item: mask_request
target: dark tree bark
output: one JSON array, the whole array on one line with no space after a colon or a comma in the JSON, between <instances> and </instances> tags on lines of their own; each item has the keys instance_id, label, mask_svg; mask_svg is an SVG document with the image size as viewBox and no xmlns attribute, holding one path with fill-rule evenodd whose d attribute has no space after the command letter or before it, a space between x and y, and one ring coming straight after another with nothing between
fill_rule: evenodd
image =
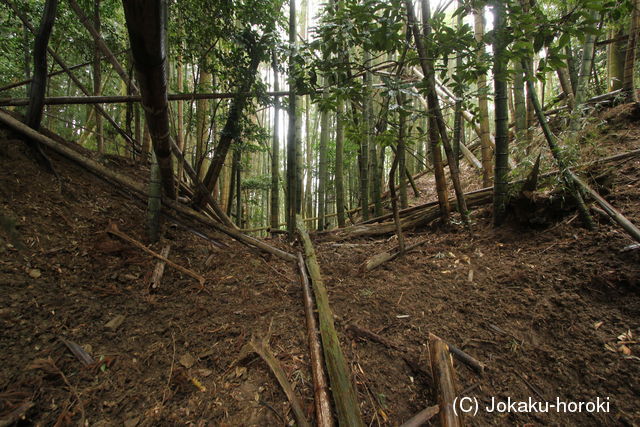
<instances>
[{"instance_id":1,"label":"dark tree bark","mask_svg":"<svg viewBox=\"0 0 640 427\"><path fill-rule=\"evenodd\" d=\"M496 131L495 142L496 146L494 184L494 206L493 217L494 225L501 225L505 219L508 194L508 173L509 169L508 160L509 149L508 122L507 77L505 35L505 5L500 1L493 1L493 7L495 32L496 36L494 46L494 66L493 70L495 94L495 117Z\"/></svg>"},{"instance_id":2,"label":"dark tree bark","mask_svg":"<svg viewBox=\"0 0 640 427\"><path fill-rule=\"evenodd\" d=\"M49 40L55 20L58 0L47 0L45 6L39 29L36 35L33 52L34 62L34 71L33 80L29 88L29 103L26 114L26 124L37 132L40 128L41 122L44 110L44 99L47 83L47 49ZM37 141L28 138L26 142L32 150L36 159L41 166L50 172L55 173L52 164Z\"/></svg>"},{"instance_id":3,"label":"dark tree bark","mask_svg":"<svg viewBox=\"0 0 640 427\"><path fill-rule=\"evenodd\" d=\"M167 69L166 35L165 20L167 11L165 2L161 0L145 0L131 1L123 0L126 21L136 73L136 77L139 82L145 116L149 129L162 180L162 185L166 196L172 199L176 197L171 151L167 91Z\"/></svg>"},{"instance_id":4,"label":"dark tree bark","mask_svg":"<svg viewBox=\"0 0 640 427\"><path fill-rule=\"evenodd\" d=\"M297 179L299 164L298 160L297 133L297 101L295 83L295 70L296 36L297 32L296 25L296 0L290 0L289 29L289 43L291 51L289 59L289 107L288 112L289 116L287 148L286 193L286 220L288 235L291 240L293 238L296 227L296 214L298 211L298 196L299 192Z\"/></svg>"},{"instance_id":5,"label":"dark tree bark","mask_svg":"<svg viewBox=\"0 0 640 427\"><path fill-rule=\"evenodd\" d=\"M244 74L242 83L236 96L233 98L225 124L223 128L210 165L204 178L203 183L209 192L212 192L217 181L232 143L241 134L241 118L249 98L248 93L254 83L258 66L261 58L261 42L257 41L252 44L250 55L250 63ZM194 197L193 203L196 208L202 208L206 202L206 196L198 191Z\"/></svg>"},{"instance_id":6,"label":"dark tree bark","mask_svg":"<svg viewBox=\"0 0 640 427\"><path fill-rule=\"evenodd\" d=\"M634 78L637 44L640 28L640 0L631 1L633 9L629 32L628 42L626 51L625 64L623 76L623 85L622 89L625 94L626 102L638 102L637 94L635 89Z\"/></svg>"}]
</instances>

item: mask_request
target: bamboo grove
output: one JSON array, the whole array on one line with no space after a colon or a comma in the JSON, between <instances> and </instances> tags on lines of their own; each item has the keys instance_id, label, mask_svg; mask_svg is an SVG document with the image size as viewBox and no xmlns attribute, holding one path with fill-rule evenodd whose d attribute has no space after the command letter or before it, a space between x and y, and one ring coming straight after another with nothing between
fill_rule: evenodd
<instances>
[{"instance_id":1,"label":"bamboo grove","mask_svg":"<svg viewBox=\"0 0 640 427\"><path fill-rule=\"evenodd\" d=\"M151 165L150 213L160 195L208 212L227 226L263 234L287 229L292 235L299 213L311 230L331 229L408 208L411 195L419 196L414 180L425 174L433 174L438 202L438 216L449 221L456 209L462 223L470 222L460 168L471 169L483 187L493 187L494 224L504 221L510 182L524 175L536 161L535 140L545 135L558 165L565 171L573 160L571 150L593 98L636 102L636 61L640 0L578 0L440 1L326 0L211 1L181 0L48 0L44 1L0 0L3 12L0 16L0 105L25 115L31 129L45 127L94 151L107 164L110 155L126 156L136 164ZM545 119L562 116L567 128L552 136ZM47 169L47 158L34 142L34 157ZM575 188L574 179L565 175L564 186ZM581 190L571 192L580 200Z\"/></svg>"}]
</instances>

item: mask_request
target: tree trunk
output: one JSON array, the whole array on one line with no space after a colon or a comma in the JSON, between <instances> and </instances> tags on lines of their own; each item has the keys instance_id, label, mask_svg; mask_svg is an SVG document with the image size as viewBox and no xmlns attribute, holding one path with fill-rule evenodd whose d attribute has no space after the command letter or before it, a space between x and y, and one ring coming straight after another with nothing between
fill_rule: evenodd
<instances>
[{"instance_id":1,"label":"tree trunk","mask_svg":"<svg viewBox=\"0 0 640 427\"><path fill-rule=\"evenodd\" d=\"M327 153L329 136L329 112L324 109L321 112L321 128L319 148L319 165L318 188L317 198L318 212L318 221L317 228L319 232L325 229L326 199L328 173L327 168L328 157ZM324 79L324 85L328 83L328 79Z\"/></svg>"},{"instance_id":2,"label":"tree trunk","mask_svg":"<svg viewBox=\"0 0 640 427\"><path fill-rule=\"evenodd\" d=\"M526 136L527 122L527 117L523 73L522 66L520 62L516 60L514 64L514 69L515 73L513 85L514 107L516 138L517 142L521 142L525 140Z\"/></svg>"},{"instance_id":3,"label":"tree trunk","mask_svg":"<svg viewBox=\"0 0 640 427\"><path fill-rule=\"evenodd\" d=\"M271 196L270 201L271 205L270 216L270 227L275 230L279 228L279 206L280 202L279 195L279 167L280 149L279 140L280 136L279 132L280 124L280 102L278 98L274 99L274 113L273 134L271 154ZM274 91L279 91L279 85L277 65L277 58L275 48L272 53L272 64L274 83Z\"/></svg>"},{"instance_id":4,"label":"tree trunk","mask_svg":"<svg viewBox=\"0 0 640 427\"><path fill-rule=\"evenodd\" d=\"M480 73L477 77L478 94L479 120L481 148L481 156L483 168L483 186L487 187L491 185L491 176L493 169L492 161L493 157L493 150L490 135L489 117L486 73ZM477 59L481 60L484 54L484 7L473 8L474 16L474 25L475 39L481 46L477 54Z\"/></svg>"},{"instance_id":5,"label":"tree trunk","mask_svg":"<svg viewBox=\"0 0 640 427\"><path fill-rule=\"evenodd\" d=\"M28 126L37 131L40 129L41 122L44 111L44 100L47 84L47 49L50 36L52 31L56 16L57 4L57 0L47 0L44 9L39 29L35 39L33 51L34 65L33 69L34 71L33 81L29 87L29 104L27 109L25 122ZM51 172L55 173L52 164L42 150L40 144L36 141L28 138L26 142L33 151L35 158L42 167Z\"/></svg>"},{"instance_id":6,"label":"tree trunk","mask_svg":"<svg viewBox=\"0 0 640 427\"><path fill-rule=\"evenodd\" d=\"M94 51L93 72L93 90L94 95L99 96L101 93L101 63L100 50L96 43ZM102 118L99 114L95 114L96 132L96 142L98 152L102 154L104 151L103 125ZM99 35L101 30L100 7L100 0L94 0L94 26Z\"/></svg>"},{"instance_id":7,"label":"tree trunk","mask_svg":"<svg viewBox=\"0 0 640 427\"><path fill-rule=\"evenodd\" d=\"M165 195L171 199L176 198L171 151L167 92L167 78L166 74L167 60L165 37L165 30L166 4L161 0L143 0L132 2L124 0L123 4L137 79L140 85L143 106L160 172Z\"/></svg>"},{"instance_id":8,"label":"tree trunk","mask_svg":"<svg viewBox=\"0 0 640 427\"><path fill-rule=\"evenodd\" d=\"M495 93L495 120L496 134L495 138L496 150L494 185L494 204L493 219L494 225L498 226L502 224L506 216L506 210L508 199L508 177L509 167L508 163L509 151L508 122L507 87L507 66L505 31L505 19L506 13L504 4L498 0L492 2L493 7L495 39L494 48L494 65L493 69Z\"/></svg>"},{"instance_id":9,"label":"tree trunk","mask_svg":"<svg viewBox=\"0 0 640 427\"><path fill-rule=\"evenodd\" d=\"M625 34L622 29L617 29L619 30L609 32L611 37L616 40L608 45L607 56L608 91L611 92L622 88L624 78L625 60L625 51L626 47L625 40L621 37Z\"/></svg>"},{"instance_id":10,"label":"tree trunk","mask_svg":"<svg viewBox=\"0 0 640 427\"><path fill-rule=\"evenodd\" d=\"M338 99L336 117L336 144L335 167L335 178L336 206L338 227L343 227L346 225L345 220L345 200L344 177L344 102Z\"/></svg>"},{"instance_id":11,"label":"tree trunk","mask_svg":"<svg viewBox=\"0 0 640 427\"><path fill-rule=\"evenodd\" d=\"M150 172L150 177L148 195L147 222L147 230L149 241L152 243L158 242L160 235L161 201L161 179L159 171L159 168L154 156L152 156L152 162Z\"/></svg>"},{"instance_id":12,"label":"tree trunk","mask_svg":"<svg viewBox=\"0 0 640 427\"><path fill-rule=\"evenodd\" d=\"M71 71L71 70L54 50L48 47L47 50L56 63L58 64L85 96L90 96L91 93ZM136 143L114 120L100 105L96 105L95 107L126 141L134 147L135 147ZM29 31L35 34L35 30L23 12L8 0L1 0L10 7L23 23L24 26L29 29Z\"/></svg>"},{"instance_id":13,"label":"tree trunk","mask_svg":"<svg viewBox=\"0 0 640 427\"><path fill-rule=\"evenodd\" d=\"M636 58L637 42L640 30L640 0L633 0L631 3L633 8L627 45L622 89L626 99L624 100L627 102L638 102L638 98L634 82L634 75Z\"/></svg>"},{"instance_id":14,"label":"tree trunk","mask_svg":"<svg viewBox=\"0 0 640 427\"><path fill-rule=\"evenodd\" d=\"M554 158L562 175L566 187L576 202L581 216L588 229L594 229L595 225L587 208L580 192L576 187L571 171L568 169L568 165L564 158L563 152L557 143L549 127L540 103L535 92L530 91L532 98L532 102L536 112L537 117ZM533 75L527 75L527 83L530 87L533 82ZM529 65L523 62L525 70Z\"/></svg>"},{"instance_id":15,"label":"tree trunk","mask_svg":"<svg viewBox=\"0 0 640 427\"><path fill-rule=\"evenodd\" d=\"M136 85L132 83L127 73L118 61L115 56L108 47L101 36L98 29L95 28L91 23L89 19L75 0L68 0L70 6L84 27L87 29L94 39L95 44L98 49L100 49L106 58L113 66L115 70L128 87L131 87L134 93L138 93L139 91ZM160 4L161 0L144 0L137 3L145 3L145 6L151 7L150 1L157 4L152 7L163 8L167 7ZM135 6L130 4L127 8L127 3L131 3L131 2L124 0L125 10L134 10ZM156 40L157 43L161 43L164 46L167 41L163 38L162 40ZM161 30L164 35L165 33L164 20L161 24L163 28Z\"/></svg>"},{"instance_id":16,"label":"tree trunk","mask_svg":"<svg viewBox=\"0 0 640 427\"><path fill-rule=\"evenodd\" d=\"M293 239L296 226L296 221L298 185L297 178L299 165L297 153L298 149L297 144L298 140L297 135L297 103L295 82L296 72L295 58L296 52L296 36L297 32L296 23L296 0L290 0L289 21L289 43L290 47L289 66L289 107L288 112L289 116L288 129L287 152L287 167L286 176L287 180L286 220L289 239Z\"/></svg>"},{"instance_id":17,"label":"tree trunk","mask_svg":"<svg viewBox=\"0 0 640 427\"><path fill-rule=\"evenodd\" d=\"M457 201L462 219L465 224L469 223L467 208L459 178L459 173L448 136L447 129L439 104L438 95L436 91L435 74L433 64L433 60L423 44L413 8L412 2L408 0L405 3L407 9L409 24L413 31L416 46L425 78L425 82L427 86L427 95L430 112L435 118L436 123L443 147L447 157L451 178L456 196ZM431 31L430 22L430 6L428 0L422 0L423 23L423 35L429 40Z\"/></svg>"},{"instance_id":18,"label":"tree trunk","mask_svg":"<svg viewBox=\"0 0 640 427\"><path fill-rule=\"evenodd\" d=\"M395 155L394 163L396 163L396 170L399 170L398 176L399 182L399 195L400 207L403 209L408 206L407 181L406 172L406 117L404 111L402 111L405 101L403 94L397 96L400 107L398 114L398 138L397 149ZM395 196L395 187L393 192L390 191L390 195L392 199L392 203L396 203L398 202ZM397 205L395 209L397 210Z\"/></svg>"},{"instance_id":19,"label":"tree trunk","mask_svg":"<svg viewBox=\"0 0 640 427\"><path fill-rule=\"evenodd\" d=\"M260 58L261 42L254 42L249 53L250 57L250 64L242 77L242 81L238 92L232 101L225 125L222 130L219 141L215 148L214 154L211 163L203 180L203 183L208 192L212 192L217 181L232 143L240 134L241 130L241 117L248 100L248 93L252 86L255 80L258 66L260 62ZM194 197L193 203L196 208L200 208L204 206L206 199L205 195L198 191Z\"/></svg>"},{"instance_id":20,"label":"tree trunk","mask_svg":"<svg viewBox=\"0 0 640 427\"><path fill-rule=\"evenodd\" d=\"M581 65L575 92L575 108L571 118L569 128L573 131L577 131L580 126L580 120L582 117L582 110L584 102L586 99L588 85L591 72L596 35L590 33L586 33L583 48L583 52ZM591 17L595 22L598 18L600 13L593 11Z\"/></svg>"},{"instance_id":21,"label":"tree trunk","mask_svg":"<svg viewBox=\"0 0 640 427\"><path fill-rule=\"evenodd\" d=\"M201 176L201 170L203 165L203 161L207 151L207 145L209 133L208 125L209 121L209 101L204 99L196 101L196 160L195 167L198 176ZM212 74L205 69L205 64L201 63L199 67L200 71L199 82L200 91L203 92L210 90L212 82Z\"/></svg>"}]
</instances>

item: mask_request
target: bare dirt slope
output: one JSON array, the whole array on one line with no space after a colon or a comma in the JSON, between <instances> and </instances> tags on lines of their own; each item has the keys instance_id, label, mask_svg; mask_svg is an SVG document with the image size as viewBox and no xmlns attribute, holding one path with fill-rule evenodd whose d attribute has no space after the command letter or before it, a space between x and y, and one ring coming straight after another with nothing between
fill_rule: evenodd
<instances>
[{"instance_id":1,"label":"bare dirt slope","mask_svg":"<svg viewBox=\"0 0 640 427\"><path fill-rule=\"evenodd\" d=\"M11 246L10 223L0 230L0 419L25 402L33 402L21 424L62 425L78 422L83 415L90 425L285 425L293 419L285 397L263 362L255 357L238 360L249 338L270 335L270 344L312 417L312 391L301 292L297 272L291 264L252 251L227 238L217 238L228 247L219 248L183 228L167 221L164 243L171 243L171 259L206 276L206 287L168 267L160 289L150 293L147 285L156 260L103 231L111 222L136 239L144 241L144 204L62 159L52 155L64 185L37 168L20 142L6 138L0 140L0 213L15 220L17 237L26 247L22 251ZM352 367L366 424L398 425L435 401L429 381L420 371L409 367L399 353L351 335L347 327L354 323L409 349L407 357L428 371L426 344L429 331L464 349L488 366L482 377L456 362L459 390L488 404L494 398L581 401L609 398L610 414L489 414L483 411L466 420L473 425L537 424L592 425L640 423L640 344L639 251L619 252L632 241L618 228L602 220L598 231L586 232L572 212L534 230L513 222L499 229L491 228L488 209L473 212L473 235L454 225L413 231L408 240L430 239L422 248L366 274L358 267L370 256L395 245L395 238L341 242L316 242L346 356ZM607 198L637 224L640 220L640 159L613 166ZM640 147L637 125L616 115L601 127L603 152L622 152ZM85 368L60 341L61 337L80 344L97 362ZM120 159L107 160L124 173L140 169ZM114 329L105 325L121 314L123 323ZM274 244L294 252L285 242L270 240Z\"/></svg>"}]
</instances>

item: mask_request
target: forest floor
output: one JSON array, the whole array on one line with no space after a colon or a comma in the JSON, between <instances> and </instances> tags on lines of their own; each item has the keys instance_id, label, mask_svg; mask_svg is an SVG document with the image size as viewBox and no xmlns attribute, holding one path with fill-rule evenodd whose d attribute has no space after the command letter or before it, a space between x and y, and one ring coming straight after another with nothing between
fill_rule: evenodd
<instances>
[{"instance_id":1,"label":"forest floor","mask_svg":"<svg viewBox=\"0 0 640 427\"><path fill-rule=\"evenodd\" d=\"M206 287L167 266L160 288L150 293L148 280L157 262L137 248L104 232L111 222L136 239L144 241L145 204L56 155L51 155L63 185L31 161L23 144L0 130L0 213L17 221L14 236L6 219L0 228L0 421L22 404L31 404L21 424L56 425L76 424L83 416L90 426L209 425L291 425L292 415L285 396L262 359L242 356L249 339L269 336L270 345L302 399L310 418L314 407L300 280L295 266L251 250L224 236L219 240L229 247L220 248L186 230L185 225L167 222L164 241L152 247L157 251L166 243L171 243L170 259L205 276ZM620 251L633 242L618 227L602 220L596 232L583 229L574 211L551 216L534 229L512 218L506 226L493 229L489 206L472 212L473 233L457 225L435 225L407 233L407 240L430 239L417 250L364 274L359 267L369 256L394 246L395 238L315 242L345 354L351 364L366 425L398 425L436 401L427 378L410 368L398 352L351 335L348 326L356 324L408 349L407 356L428 371L427 342L429 331L465 350L488 366L482 377L456 362L459 390L487 405L491 399L589 401L599 398L610 403L610 413L488 413L483 410L465 420L472 425L611 425L640 423L640 285L640 251ZM585 146L582 160L640 148L640 126L622 110L604 115L594 127L596 145ZM640 160L635 158L606 168L610 191L605 197L636 224L640 221ZM97 362L86 368L67 348L60 337L80 345ZM109 157L101 160L123 173L140 176L139 168L124 159ZM281 239L270 239L270 243L294 253L296 249ZM422 198L430 200L428 180L421 180ZM469 171L469 188L480 185ZM602 176L603 168L590 174Z\"/></svg>"}]
</instances>

